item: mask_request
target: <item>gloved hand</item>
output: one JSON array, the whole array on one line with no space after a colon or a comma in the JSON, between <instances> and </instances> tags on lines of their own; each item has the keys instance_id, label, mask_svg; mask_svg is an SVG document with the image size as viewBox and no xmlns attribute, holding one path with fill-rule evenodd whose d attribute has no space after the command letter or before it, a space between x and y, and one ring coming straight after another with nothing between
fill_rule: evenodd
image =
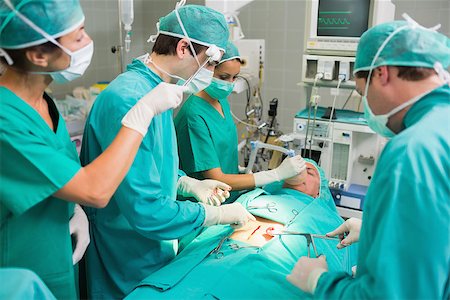
<instances>
[{"instance_id":1,"label":"gloved hand","mask_svg":"<svg viewBox=\"0 0 450 300\"><path fill-rule=\"evenodd\" d=\"M296 264L290 274L286 277L289 282L300 289L308 293L314 294L318 281L320 277L323 273L328 271L328 267L325 256L322 255L317 258L309 258L305 256L301 257Z\"/></svg>"},{"instance_id":2,"label":"gloved hand","mask_svg":"<svg viewBox=\"0 0 450 300\"><path fill-rule=\"evenodd\" d=\"M122 120L122 125L138 132L144 136L146 135L147 131L153 117L169 109L176 108L182 101L183 97L183 93L188 88L186 87L163 82L159 84L143 97L129 110Z\"/></svg>"},{"instance_id":3,"label":"gloved hand","mask_svg":"<svg viewBox=\"0 0 450 300\"><path fill-rule=\"evenodd\" d=\"M265 171L254 173L255 186L260 187L270 183L280 181L297 175L302 172L306 169L306 164L303 158L299 155L292 157L287 157L278 167L274 169L269 171Z\"/></svg>"},{"instance_id":4,"label":"gloved hand","mask_svg":"<svg viewBox=\"0 0 450 300\"><path fill-rule=\"evenodd\" d=\"M89 229L89 224L87 216L83 210L80 205L76 204L74 210L74 214L69 222L70 235L74 237L75 243L76 243L72 258L73 258L73 265L77 264L82 258L90 242Z\"/></svg>"},{"instance_id":5,"label":"gloved hand","mask_svg":"<svg viewBox=\"0 0 450 300\"><path fill-rule=\"evenodd\" d=\"M355 218L351 218L346 220L346 221L333 231L326 234L328 236L335 236L339 235L341 239L341 241L337 246L338 249L341 249L352 244L356 242L358 242L362 223L362 219ZM348 233L348 234L344 239L344 233Z\"/></svg>"},{"instance_id":6,"label":"gloved hand","mask_svg":"<svg viewBox=\"0 0 450 300\"><path fill-rule=\"evenodd\" d=\"M238 166L238 170L239 174L245 174L246 170L246 168L239 165Z\"/></svg>"},{"instance_id":7,"label":"gloved hand","mask_svg":"<svg viewBox=\"0 0 450 300\"><path fill-rule=\"evenodd\" d=\"M184 197L195 197L198 201L206 204L218 206L227 199L230 195L229 191L232 190L230 186L222 182L214 180L209 179L203 180L199 180L187 176L183 176L178 180L177 189L177 193Z\"/></svg>"},{"instance_id":8,"label":"gloved hand","mask_svg":"<svg viewBox=\"0 0 450 300\"><path fill-rule=\"evenodd\" d=\"M204 205L205 211L205 220L202 226L210 226L220 224L224 225L229 224L236 228L239 228L246 225L247 222L252 221L256 221L256 218L246 210L242 204L236 202L231 204L227 204L217 207L208 205Z\"/></svg>"}]
</instances>

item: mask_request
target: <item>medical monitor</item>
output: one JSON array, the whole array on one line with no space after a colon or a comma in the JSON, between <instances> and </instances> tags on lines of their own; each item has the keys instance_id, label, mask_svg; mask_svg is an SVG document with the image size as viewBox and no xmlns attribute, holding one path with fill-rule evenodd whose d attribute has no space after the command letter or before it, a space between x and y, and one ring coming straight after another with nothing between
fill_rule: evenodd
<instances>
[{"instance_id":1,"label":"medical monitor","mask_svg":"<svg viewBox=\"0 0 450 300\"><path fill-rule=\"evenodd\" d=\"M334 55L354 55L361 35L369 28L377 24L393 20L394 19L395 7L390 0L309 0L307 6L306 31L306 52L310 53Z\"/></svg>"}]
</instances>

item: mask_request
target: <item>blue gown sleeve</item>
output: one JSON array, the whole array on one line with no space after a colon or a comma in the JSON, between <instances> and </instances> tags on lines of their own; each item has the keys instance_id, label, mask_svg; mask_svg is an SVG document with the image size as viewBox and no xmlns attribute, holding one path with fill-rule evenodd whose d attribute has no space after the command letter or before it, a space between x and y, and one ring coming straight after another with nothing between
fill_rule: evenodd
<instances>
[{"instance_id":1,"label":"blue gown sleeve","mask_svg":"<svg viewBox=\"0 0 450 300\"><path fill-rule=\"evenodd\" d=\"M35 205L46 199L57 191L73 178L81 167L79 161L68 155L64 141L53 139L45 140L43 137L36 134L9 122L2 122L2 128L0 136L0 166L1 171L0 200L1 206L5 207L15 215L20 215ZM64 122L61 118L59 122ZM53 144L48 141L53 140Z\"/></svg>"},{"instance_id":2,"label":"blue gown sleeve","mask_svg":"<svg viewBox=\"0 0 450 300\"><path fill-rule=\"evenodd\" d=\"M356 278L351 277L343 273L325 273L320 277L314 297L335 299L339 298L352 299L384 299L388 298L405 299L436 299L444 297L440 293L448 282L450 259L450 237L448 230L450 224L448 198L444 189L432 188L419 178L415 178L414 174L419 174L406 163L406 167L394 169L386 168L373 188L377 196L364 211L363 223L360 240L358 267ZM438 185L443 186L444 180L449 180L430 174L425 174ZM420 174L428 172L426 167ZM402 158L406 160L411 158Z\"/></svg>"}]
</instances>

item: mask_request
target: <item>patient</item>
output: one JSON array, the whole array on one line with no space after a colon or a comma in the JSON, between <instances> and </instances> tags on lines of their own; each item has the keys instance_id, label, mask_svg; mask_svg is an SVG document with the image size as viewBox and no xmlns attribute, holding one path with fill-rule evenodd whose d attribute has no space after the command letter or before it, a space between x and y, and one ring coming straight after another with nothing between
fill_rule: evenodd
<instances>
[{"instance_id":1,"label":"patient","mask_svg":"<svg viewBox=\"0 0 450 300\"><path fill-rule=\"evenodd\" d=\"M309 233L323 234L332 230L344 222L338 214L322 170L315 163L311 161L305 174L291 180L275 188L256 189L239 197L238 201L257 217L257 221L243 229L234 231L230 226L213 226L206 229L186 247L170 264L155 272L142 281L128 297L130 299L159 299L194 298L235 299L306 298L311 297L287 282L286 277L294 266L299 257L307 255L308 250L305 238L297 235L271 236L266 234L267 228L272 227L278 230L285 230ZM356 255L354 245L343 250L337 250L335 241L316 239L317 252L326 255L329 269L335 271L343 271L351 274L351 267L356 264Z\"/></svg>"}]
</instances>

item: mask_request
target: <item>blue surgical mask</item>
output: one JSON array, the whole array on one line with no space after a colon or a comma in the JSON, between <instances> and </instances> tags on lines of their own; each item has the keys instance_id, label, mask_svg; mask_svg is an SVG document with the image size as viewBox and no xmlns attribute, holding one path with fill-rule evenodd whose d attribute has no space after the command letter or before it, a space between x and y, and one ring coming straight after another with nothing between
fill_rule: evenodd
<instances>
[{"instance_id":1,"label":"blue surgical mask","mask_svg":"<svg viewBox=\"0 0 450 300\"><path fill-rule=\"evenodd\" d=\"M235 83L218 79L214 77L213 76L211 83L205 90L206 93L214 99L226 99L232 92L234 88Z\"/></svg>"}]
</instances>

